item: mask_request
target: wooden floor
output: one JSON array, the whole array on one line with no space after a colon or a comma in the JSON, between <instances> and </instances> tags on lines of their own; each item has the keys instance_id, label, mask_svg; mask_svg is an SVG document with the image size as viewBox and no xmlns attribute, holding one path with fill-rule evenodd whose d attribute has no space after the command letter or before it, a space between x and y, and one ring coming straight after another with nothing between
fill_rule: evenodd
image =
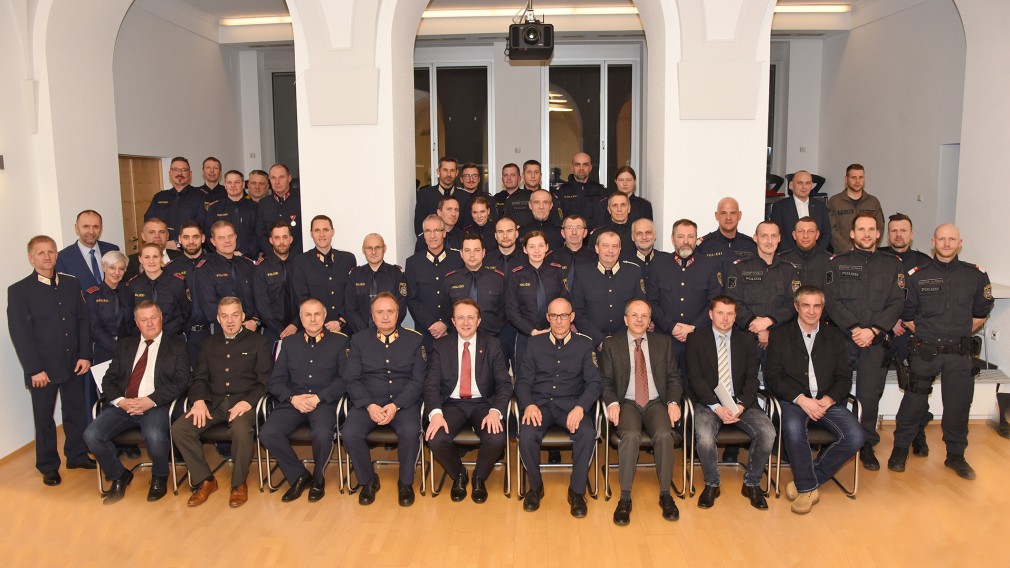
<instances>
[{"instance_id":1,"label":"wooden floor","mask_svg":"<svg viewBox=\"0 0 1010 568\"><path fill-rule=\"evenodd\" d=\"M34 452L24 452L0 464L0 508L3 520L0 542L4 566L207 566L421 566L758 566L773 562L782 566L1010 566L1005 539L1010 500L1010 443L982 424L972 424L968 459L980 475L976 481L963 481L944 466L940 427L934 424L927 431L932 452L928 458L909 457L907 473L862 472L858 498L850 501L834 485L823 487L821 501L806 517L792 514L785 498L771 500L768 512L753 510L739 492L742 472L733 468L722 469L722 495L711 510L698 510L694 499L679 502L681 520L664 522L659 511L653 470L640 469L636 482L631 526L618 528L610 521L619 488L613 475L614 500L589 500L588 518L570 518L565 498L567 472L545 473L546 496L539 512L523 513L520 501L501 496L501 469L490 479L491 498L483 505L450 502L447 491L437 498L420 497L411 509L396 506L396 466L380 466L382 487L373 506L359 507L356 497L338 493L336 466L329 469L327 495L320 503L281 503L279 494L252 492L247 506L233 511L227 507L227 490L216 492L203 507L187 509L187 495L169 496L154 504L145 501L149 473L141 469L122 502L102 507L93 471L62 471L63 484L55 488L45 487L33 466ZM879 457L883 463L889 454L894 424L885 424Z\"/></svg>"}]
</instances>

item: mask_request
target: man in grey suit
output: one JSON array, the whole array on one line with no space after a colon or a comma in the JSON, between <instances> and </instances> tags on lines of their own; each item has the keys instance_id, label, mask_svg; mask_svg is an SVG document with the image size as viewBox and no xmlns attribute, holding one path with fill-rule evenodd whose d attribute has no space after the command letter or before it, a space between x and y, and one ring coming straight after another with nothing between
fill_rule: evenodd
<instances>
[{"instance_id":1,"label":"man in grey suit","mask_svg":"<svg viewBox=\"0 0 1010 568\"><path fill-rule=\"evenodd\" d=\"M679 401L682 395L682 384L673 349L671 336L647 331L651 323L651 308L645 300L633 299L626 304L624 318L628 332L610 336L603 341L601 376L603 381L603 399L607 407L607 418L618 428L619 438L618 446L621 495L613 517L614 523L623 527L630 522L632 485L639 455L643 430L652 438L660 489L660 505L664 519L672 521L679 519L679 511L670 493L675 445L673 427L682 415Z\"/></svg>"}]
</instances>

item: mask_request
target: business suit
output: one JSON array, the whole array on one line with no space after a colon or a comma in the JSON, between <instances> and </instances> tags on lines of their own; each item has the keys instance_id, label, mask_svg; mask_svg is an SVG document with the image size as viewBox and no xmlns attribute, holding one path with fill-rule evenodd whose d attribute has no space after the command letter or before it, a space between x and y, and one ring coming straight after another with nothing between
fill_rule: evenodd
<instances>
[{"instance_id":1,"label":"business suit","mask_svg":"<svg viewBox=\"0 0 1010 568\"><path fill-rule=\"evenodd\" d=\"M95 279L92 268L82 255L79 246L79 241L76 241L58 253L57 262L55 266L56 271L72 275L77 278L82 290L87 290L93 287L100 286L101 282ZM117 245L99 240L97 244L96 259L101 272L102 255L109 252L121 250Z\"/></svg>"},{"instance_id":2,"label":"business suit","mask_svg":"<svg viewBox=\"0 0 1010 568\"><path fill-rule=\"evenodd\" d=\"M116 352L103 379L103 396L110 404L86 429L84 435L85 442L105 471L107 479L111 481L119 479L127 472L117 456L117 450L112 441L116 436L136 426L140 426L152 463L152 477L167 477L169 473L169 462L171 447L169 432L170 425L169 408L173 401L179 398L188 388L190 380L188 351L185 341L171 334L161 332L158 350L153 362L154 391L147 395L155 405L139 416L130 415L115 405L119 399L124 397L134 368L138 353L146 347L141 341L143 337L139 335L124 338L118 343Z\"/></svg>"},{"instance_id":3,"label":"business suit","mask_svg":"<svg viewBox=\"0 0 1010 568\"><path fill-rule=\"evenodd\" d=\"M652 372L650 380L658 396L651 399L643 408L635 402L634 388L628 391L634 375L631 352L634 347L634 339L630 333L620 333L604 339L601 363L601 375L603 382L603 399L608 408L615 404L621 405L618 427L619 476L622 492L631 490L640 451L640 445L643 429L651 436L654 448L660 491L669 491L672 478L675 440L667 405L679 403L683 393L681 377L677 366L672 337L657 333L646 333L641 344L643 352L648 352L647 359Z\"/></svg>"},{"instance_id":4,"label":"business suit","mask_svg":"<svg viewBox=\"0 0 1010 568\"><path fill-rule=\"evenodd\" d=\"M720 382L719 371L718 345L721 340L715 336L722 333L711 326L705 326L690 334L686 343L686 351L691 398L696 403L694 407L696 445L703 470L706 485L718 487L720 483L716 439L723 422L714 410L721 403L714 391ZM773 444L776 433L771 421L757 405L758 375L759 362L757 343L752 334L729 331L728 350L733 397L736 403L744 407L735 425L750 436L749 459L744 478L744 486L758 486Z\"/></svg>"},{"instance_id":5,"label":"business suit","mask_svg":"<svg viewBox=\"0 0 1010 568\"><path fill-rule=\"evenodd\" d=\"M796 487L800 493L811 492L830 479L865 443L866 433L844 404L853 384L845 336L838 328L821 325L813 337L813 344L809 354L799 322L792 322L772 329L770 338L764 377L768 388L781 400L783 441L788 453ZM807 429L810 422L826 427L837 437L836 442L821 451L816 461L811 458ZM828 396L835 402L819 420L811 420L804 410L794 402L800 395L821 400ZM815 377L816 393L812 392L809 381L809 366L812 358Z\"/></svg>"},{"instance_id":6,"label":"business suit","mask_svg":"<svg viewBox=\"0 0 1010 568\"><path fill-rule=\"evenodd\" d=\"M794 196L790 196L773 203L770 216L770 220L780 228L781 238L778 251L786 251L796 247L792 234L799 217ZM830 244L832 235L830 219L828 215L826 202L818 198L808 197L808 216L813 219L820 233L815 247L826 250Z\"/></svg>"},{"instance_id":7,"label":"business suit","mask_svg":"<svg viewBox=\"0 0 1010 568\"><path fill-rule=\"evenodd\" d=\"M429 362L424 387L424 401L430 417L440 412L447 423L448 433L440 428L428 443L436 459L453 480L458 477L463 466L453 440L456 434L467 426L472 427L481 440L473 478L483 480L488 477L507 442L504 430L494 435L481 427L481 423L490 412L496 411L503 420L513 391L506 361L497 338L478 331L468 342L467 348L474 358L471 379L479 395L464 400L459 394L461 389L459 335L454 333L435 341Z\"/></svg>"}]
</instances>

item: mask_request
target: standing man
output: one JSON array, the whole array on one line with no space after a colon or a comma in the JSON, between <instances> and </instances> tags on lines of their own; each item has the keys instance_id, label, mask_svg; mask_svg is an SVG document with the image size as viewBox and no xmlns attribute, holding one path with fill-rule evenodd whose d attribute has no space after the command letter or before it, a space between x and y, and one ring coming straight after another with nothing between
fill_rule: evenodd
<instances>
[{"instance_id":1,"label":"standing man","mask_svg":"<svg viewBox=\"0 0 1010 568\"><path fill-rule=\"evenodd\" d=\"M458 161L452 157L444 156L439 158L437 173L438 177L437 184L424 186L418 189L417 193L414 216L414 234L420 234L423 229L422 225L424 220L428 215L435 214L442 200L456 195L455 181L458 173Z\"/></svg>"},{"instance_id":2,"label":"standing man","mask_svg":"<svg viewBox=\"0 0 1010 568\"><path fill-rule=\"evenodd\" d=\"M487 253L484 264L488 269L497 269L507 275L511 269L528 260L518 244L518 228L514 220L508 217L503 217L496 222L495 238L497 246L491 248Z\"/></svg>"},{"instance_id":3,"label":"standing man","mask_svg":"<svg viewBox=\"0 0 1010 568\"><path fill-rule=\"evenodd\" d=\"M271 353L265 337L246 328L244 322L248 321L242 310L241 302L237 297L229 296L219 300L216 317L222 333L212 335L205 341L188 395L190 411L172 425L173 440L189 470L190 482L196 489L187 502L190 507L202 505L219 487L206 460L200 436L206 429L218 424L226 424L230 437L233 465L229 506L235 508L244 505L248 499L247 476L255 445L253 437L256 417L255 407L266 393L272 365Z\"/></svg>"},{"instance_id":4,"label":"standing man","mask_svg":"<svg viewBox=\"0 0 1010 568\"><path fill-rule=\"evenodd\" d=\"M257 204L270 193L269 180L268 172L259 169L250 171L248 178L248 196Z\"/></svg>"},{"instance_id":5,"label":"standing man","mask_svg":"<svg viewBox=\"0 0 1010 568\"><path fill-rule=\"evenodd\" d=\"M59 468L61 463L57 448L57 433L53 417L58 393L60 398L64 430L66 435L64 450L68 469L95 469L95 463L88 455L83 433L87 424L83 380L90 367L92 352L88 312L78 281L72 276L54 272L58 254L55 241L46 235L32 237L27 246L28 260L34 270L29 276L8 287L7 317L10 337L24 373L24 382L31 395L35 432L36 467L43 475L43 483L52 487L61 483Z\"/></svg>"},{"instance_id":6,"label":"standing man","mask_svg":"<svg viewBox=\"0 0 1010 568\"><path fill-rule=\"evenodd\" d=\"M369 328L372 324L371 311L371 301L381 292L389 292L398 298L400 319L401 324L406 315L407 284L401 266L385 263L384 258L387 248L382 236L376 233L370 233L363 239L362 250L366 263L352 269L348 276L345 294L345 310L351 330L355 333Z\"/></svg>"},{"instance_id":7,"label":"standing man","mask_svg":"<svg viewBox=\"0 0 1010 568\"><path fill-rule=\"evenodd\" d=\"M162 263L164 267L184 254L175 248L175 242L170 242L168 237L169 233L167 224L163 220L156 218L152 218L145 221L143 225L140 237L140 245L147 244L158 244L162 250ZM141 272L140 253L139 248L137 252L129 255L127 268L124 277L124 281L128 281ZM183 226L189 223L195 223L202 228L202 224L196 221L188 221L179 226L180 235ZM177 240L181 241L181 235Z\"/></svg>"},{"instance_id":8,"label":"standing man","mask_svg":"<svg viewBox=\"0 0 1010 568\"><path fill-rule=\"evenodd\" d=\"M731 197L725 197L718 202L715 215L719 228L699 239L697 243L697 251L704 256L714 257L723 262L725 270L735 260L753 257L757 252L757 246L752 238L746 235L739 233L738 228L742 215L737 201Z\"/></svg>"},{"instance_id":9,"label":"standing man","mask_svg":"<svg viewBox=\"0 0 1010 568\"><path fill-rule=\"evenodd\" d=\"M601 346L604 339L625 329L625 305L632 299L644 299L646 293L642 270L633 263L619 260L621 253L620 237L611 231L605 231L597 237L595 248L599 259L595 265L585 264L577 266L575 284L571 289L571 298L574 310L579 322L577 326L582 334L589 336L597 347Z\"/></svg>"},{"instance_id":10,"label":"standing man","mask_svg":"<svg viewBox=\"0 0 1010 568\"><path fill-rule=\"evenodd\" d=\"M900 316L903 308L905 278L901 263L896 257L876 250L879 235L875 217L870 213L860 213L855 218L850 234L855 246L851 251L834 255L830 261L825 278L826 309L832 322L848 335L847 345L851 364L857 370L856 395L862 410L861 424L866 432L866 444L860 451L860 460L866 470L879 471L879 464L872 447L881 440L876 431L879 401L884 389L887 371L884 342Z\"/></svg>"},{"instance_id":11,"label":"standing man","mask_svg":"<svg viewBox=\"0 0 1010 568\"><path fill-rule=\"evenodd\" d=\"M627 332L608 337L603 343L601 375L603 384L602 398L607 407L607 418L617 427L619 435L618 447L621 494L612 519L616 525L623 526L629 524L632 507L631 491L638 460L643 432L652 438L659 486L659 502L663 518L671 522L679 518L679 511L670 493L675 447L673 428L681 417L680 401L683 390L670 336L647 331L651 322L651 309L645 300L635 299L627 302L624 309Z\"/></svg>"},{"instance_id":12,"label":"standing man","mask_svg":"<svg viewBox=\"0 0 1010 568\"><path fill-rule=\"evenodd\" d=\"M576 266L582 264L594 264L598 260L592 247L585 245L585 240L588 233L586 220L581 216L573 214L565 217L562 224L561 232L564 242L563 246L551 250L548 257L551 261L560 264L565 276L565 285L570 289L574 286Z\"/></svg>"},{"instance_id":13,"label":"standing man","mask_svg":"<svg viewBox=\"0 0 1010 568\"><path fill-rule=\"evenodd\" d=\"M448 274L462 267L462 261L459 255L446 249L444 245L444 223L437 215L430 215L423 221L423 237L425 241L425 250L409 257L405 263L407 286L407 305L415 324L423 330L422 336L426 350L435 340L447 335L448 325L446 307L449 301L443 293L445 279Z\"/></svg>"},{"instance_id":14,"label":"standing man","mask_svg":"<svg viewBox=\"0 0 1010 568\"><path fill-rule=\"evenodd\" d=\"M795 248L796 244L792 234L793 229L800 218L808 217L814 222L819 233L816 244L817 248L826 250L831 243L832 237L832 230L827 208L825 203L818 199L811 199L810 194L813 187L812 175L805 170L798 170L788 185L792 192L792 198L781 199L772 205L770 220L778 225L782 236L780 248L783 251Z\"/></svg>"},{"instance_id":15,"label":"standing man","mask_svg":"<svg viewBox=\"0 0 1010 568\"><path fill-rule=\"evenodd\" d=\"M272 166L269 171L270 182L273 192L258 203L257 220L257 234L259 239L258 248L262 251L270 250L269 235L270 227L276 222L282 222L290 226L293 240L291 246L292 253L298 255L303 251L302 234L302 215L300 201L300 190L291 189L291 177L290 172L286 165L279 163Z\"/></svg>"},{"instance_id":16,"label":"standing man","mask_svg":"<svg viewBox=\"0 0 1010 568\"><path fill-rule=\"evenodd\" d=\"M207 157L202 164L202 177L204 181L203 185L197 188L202 192L206 203L212 203L226 198L226 188L219 183L221 177L222 167L221 163L216 157Z\"/></svg>"},{"instance_id":17,"label":"standing man","mask_svg":"<svg viewBox=\"0 0 1010 568\"><path fill-rule=\"evenodd\" d=\"M266 253L263 260L255 268L253 282L253 294L258 310L261 325L270 345L279 340L295 333L297 329L293 322L294 318L291 289L291 266L293 258L290 249L292 238L290 225L276 221L270 229L270 242L272 250Z\"/></svg>"},{"instance_id":18,"label":"standing man","mask_svg":"<svg viewBox=\"0 0 1010 568\"><path fill-rule=\"evenodd\" d=\"M198 223L191 221L183 224L180 230L179 243L182 250L182 255L166 265L165 270L174 276L182 276L190 293L191 305L191 311L188 328L185 332L190 359L190 368L195 369L203 342L211 333L210 317L204 313L199 297L196 282L196 269L204 264L207 257L203 249L203 245L205 238L202 228Z\"/></svg>"},{"instance_id":19,"label":"standing man","mask_svg":"<svg viewBox=\"0 0 1010 568\"><path fill-rule=\"evenodd\" d=\"M850 250L853 246L849 236L853 221L857 214L866 212L872 214L876 220L879 232L884 226L883 210L878 199L874 196L864 191L865 179L864 167L859 164L851 164L846 168L845 179L845 189L828 199L827 205L831 228L831 239L832 249L836 254Z\"/></svg>"},{"instance_id":20,"label":"standing man","mask_svg":"<svg viewBox=\"0 0 1010 568\"><path fill-rule=\"evenodd\" d=\"M468 235L464 240L460 254L465 268L451 272L446 275L443 293L451 307L464 298L476 303L480 311L480 331L496 338L500 336L505 319L505 276L501 271L486 268L483 264L485 254L481 240L473 235ZM445 315L450 321L453 317L450 308Z\"/></svg>"},{"instance_id":21,"label":"standing man","mask_svg":"<svg viewBox=\"0 0 1010 568\"><path fill-rule=\"evenodd\" d=\"M315 247L303 254L296 256L292 263L291 287L293 298L292 306L300 306L302 302L311 297L321 300L326 308L326 329L331 332L342 332L348 324L344 303L349 272L355 267L355 256L349 252L332 248L333 229L332 220L324 215L317 215L310 221L311 234Z\"/></svg>"},{"instance_id":22,"label":"standing man","mask_svg":"<svg viewBox=\"0 0 1010 568\"><path fill-rule=\"evenodd\" d=\"M481 168L477 164L471 163L466 163L460 169L460 181L462 186L454 195L458 200L460 207L460 217L458 225L461 227L467 227L473 224L474 220L471 215L471 206L476 198L481 197L487 199L491 199L490 195L487 191L480 189L482 178Z\"/></svg>"},{"instance_id":23,"label":"standing man","mask_svg":"<svg viewBox=\"0 0 1010 568\"><path fill-rule=\"evenodd\" d=\"M971 373L971 338L984 324L994 305L991 283L987 275L976 265L960 261L958 255L963 243L958 228L951 224L942 224L935 230L932 241L935 255L930 263L910 271L906 287L907 293L902 319L914 334L909 341L910 378L897 414L893 449L887 468L898 473L904 471L909 445L918 432L923 415L927 412L929 395L936 375L942 376L941 392L943 405L942 428L947 457L944 463L963 479L975 479L976 473L963 456L967 446L969 412L974 392L974 383Z\"/></svg>"},{"instance_id":24,"label":"standing man","mask_svg":"<svg viewBox=\"0 0 1010 568\"><path fill-rule=\"evenodd\" d=\"M597 203L607 195L607 191L600 183L590 180L590 176L593 169L592 159L587 153L579 152L572 157L571 172L566 182L559 187L555 196L560 207L565 216L577 215L586 220L587 228L596 228L594 216Z\"/></svg>"},{"instance_id":25,"label":"standing man","mask_svg":"<svg viewBox=\"0 0 1010 568\"><path fill-rule=\"evenodd\" d=\"M543 437L552 425L562 426L569 431L573 444L573 464L568 494L571 515L577 518L585 517L587 513L585 494L596 435L592 411L603 390L592 339L572 331L574 316L571 305L565 298L557 298L550 303L545 312L550 324L549 330L531 338L528 353L522 362L515 384L515 392L521 414L521 426L518 434L520 455L529 477L529 488L524 498L523 509L531 513L539 508L544 491L540 468L540 456Z\"/></svg>"},{"instance_id":26,"label":"standing man","mask_svg":"<svg viewBox=\"0 0 1010 568\"><path fill-rule=\"evenodd\" d=\"M565 244L561 233L562 225L561 210L554 207L551 193L543 189L534 190L530 197L529 206L532 216L528 223L520 228L520 238L524 238L530 231L537 230L542 231L547 237L547 242L550 250L558 250Z\"/></svg>"},{"instance_id":27,"label":"standing man","mask_svg":"<svg viewBox=\"0 0 1010 568\"><path fill-rule=\"evenodd\" d=\"M442 199L439 203L435 215L442 220L444 229L444 243L445 247L451 250L459 250L462 242L463 231L459 222L460 218L460 201L454 196ZM421 252L426 248L425 238L422 230L417 236L414 253Z\"/></svg>"},{"instance_id":28,"label":"standing man","mask_svg":"<svg viewBox=\"0 0 1010 568\"><path fill-rule=\"evenodd\" d=\"M501 213L501 217L511 217L521 229L532 222L532 213L530 207L530 202L534 191L541 189L541 164L535 160L527 160L523 165L522 174L523 188L510 193L504 201Z\"/></svg>"},{"instance_id":29,"label":"standing man","mask_svg":"<svg viewBox=\"0 0 1010 568\"><path fill-rule=\"evenodd\" d=\"M245 308L243 312L248 318L242 324L251 331L256 331L260 321L256 313L253 286L255 265L252 260L235 254L237 238L234 228L229 221L218 221L211 228L211 241L217 252L208 254L204 261L198 262L195 271L195 301L199 301L202 314L217 314L219 302L226 297L238 297Z\"/></svg>"},{"instance_id":30,"label":"standing man","mask_svg":"<svg viewBox=\"0 0 1010 568\"><path fill-rule=\"evenodd\" d=\"M100 287L104 279L104 272L102 268L102 258L105 253L120 250L117 245L100 240L103 224L101 215L94 210L84 210L78 214L74 228L78 240L59 252L55 271L75 276L83 290Z\"/></svg>"},{"instance_id":31,"label":"standing man","mask_svg":"<svg viewBox=\"0 0 1010 568\"><path fill-rule=\"evenodd\" d=\"M155 194L144 216L145 221L155 218L163 220L166 225L169 239L176 240L180 226L187 221L195 221L203 225L205 210L205 196L203 192L190 185L192 174L188 160L183 157L174 157L170 164L170 180L172 187L159 192Z\"/></svg>"},{"instance_id":32,"label":"standing man","mask_svg":"<svg viewBox=\"0 0 1010 568\"><path fill-rule=\"evenodd\" d=\"M268 390L279 403L269 415L260 432L260 442L274 455L290 487L282 497L282 502L290 502L298 499L305 489L309 487L309 502L318 502L325 495L325 471L333 450L337 403L344 394L345 386L341 375L346 367L347 336L340 332L330 333L325 330L326 309L320 300L311 298L301 302L299 313L303 333L291 335L284 339L272 372ZM315 473L310 474L291 446L289 435L305 422L309 424Z\"/></svg>"},{"instance_id":33,"label":"standing man","mask_svg":"<svg viewBox=\"0 0 1010 568\"><path fill-rule=\"evenodd\" d=\"M824 287L824 281L828 268L828 263L832 255L818 245L820 232L814 220L809 217L803 217L795 222L792 237L796 247L788 250L780 244L778 258L793 265L799 273L799 278L802 284L816 286L820 288Z\"/></svg>"},{"instance_id":34,"label":"standing man","mask_svg":"<svg viewBox=\"0 0 1010 568\"><path fill-rule=\"evenodd\" d=\"M454 502L465 500L469 476L452 439L464 428L471 427L481 439L473 475L472 501L479 504L487 500L486 480L507 443L503 421L513 390L506 362L497 338L479 331L481 320L480 309L476 302L467 297L454 302L452 319L456 332L436 341L424 385L425 407L429 409L429 424L425 436L436 460L453 480L450 496Z\"/></svg>"},{"instance_id":35,"label":"standing man","mask_svg":"<svg viewBox=\"0 0 1010 568\"><path fill-rule=\"evenodd\" d=\"M659 255L666 254L655 250L656 234L654 222L650 219L642 218L633 222L631 227L632 231L632 239L635 246L628 250L622 249L622 255L621 260L629 261L639 266L645 275L653 260Z\"/></svg>"},{"instance_id":36,"label":"standing man","mask_svg":"<svg viewBox=\"0 0 1010 568\"><path fill-rule=\"evenodd\" d=\"M236 253L256 261L260 254L257 235L257 219L258 205L250 198L245 195L243 174L236 170L230 170L225 176L225 182L224 186L225 194L222 198L209 203L206 215L205 226L207 232L216 221L227 220L236 228L237 238Z\"/></svg>"},{"instance_id":37,"label":"standing man","mask_svg":"<svg viewBox=\"0 0 1010 568\"><path fill-rule=\"evenodd\" d=\"M726 294L737 301L737 326L741 331L755 334L760 349L767 349L770 329L794 318L794 311L790 305L790 299L800 284L798 272L793 265L778 258L775 254L780 238L778 226L770 221L763 221L757 226L754 238L758 246L757 254L750 258L738 259L729 266L726 275Z\"/></svg>"},{"instance_id":38,"label":"standing man","mask_svg":"<svg viewBox=\"0 0 1010 568\"><path fill-rule=\"evenodd\" d=\"M519 189L519 185L521 172L519 166L513 163L509 163L502 167L501 179L502 183L502 190L495 194L494 199L496 218L500 219L505 216L505 207L508 199Z\"/></svg>"},{"instance_id":39,"label":"standing man","mask_svg":"<svg viewBox=\"0 0 1010 568\"><path fill-rule=\"evenodd\" d=\"M593 232L589 240L591 244L595 244L597 235L605 231L611 231L619 235L624 249L629 250L635 248L631 233L632 224L629 216L631 208L628 196L620 192L613 192L607 199L607 216L604 220L598 217L598 226Z\"/></svg>"}]
</instances>

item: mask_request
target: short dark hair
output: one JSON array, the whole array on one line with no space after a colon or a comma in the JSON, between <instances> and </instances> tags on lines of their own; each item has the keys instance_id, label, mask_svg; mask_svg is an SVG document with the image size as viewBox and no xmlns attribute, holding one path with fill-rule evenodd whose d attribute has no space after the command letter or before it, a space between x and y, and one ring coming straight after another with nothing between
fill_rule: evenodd
<instances>
[{"instance_id":1,"label":"short dark hair","mask_svg":"<svg viewBox=\"0 0 1010 568\"><path fill-rule=\"evenodd\" d=\"M692 227L697 231L698 226L695 222L691 220L686 218L682 218L674 222L671 232L671 234L676 231L677 227L684 225L688 225Z\"/></svg>"},{"instance_id":2,"label":"short dark hair","mask_svg":"<svg viewBox=\"0 0 1010 568\"><path fill-rule=\"evenodd\" d=\"M864 166L858 163L853 163L846 167L845 174L847 177L851 171L856 170L860 170L865 172Z\"/></svg>"},{"instance_id":3,"label":"short dark hair","mask_svg":"<svg viewBox=\"0 0 1010 568\"><path fill-rule=\"evenodd\" d=\"M901 221L907 221L912 227L912 219L905 214L899 212L893 214L888 217L888 223L892 222Z\"/></svg>"},{"instance_id":4,"label":"short dark hair","mask_svg":"<svg viewBox=\"0 0 1010 568\"><path fill-rule=\"evenodd\" d=\"M630 205L630 200L629 196L619 191L613 191L608 195L607 200L607 205L609 206L611 200L617 197L621 197L627 199Z\"/></svg>"},{"instance_id":5,"label":"short dark hair","mask_svg":"<svg viewBox=\"0 0 1010 568\"><path fill-rule=\"evenodd\" d=\"M472 232L468 232L462 237L461 244L465 245L465 242L470 241L476 240L481 244L481 248L483 248L483 242L482 238L478 235Z\"/></svg>"},{"instance_id":6,"label":"short dark hair","mask_svg":"<svg viewBox=\"0 0 1010 568\"><path fill-rule=\"evenodd\" d=\"M877 221L876 215L877 214L865 211L861 211L853 219L851 229L855 231L856 224L859 219L864 218L868 218L873 220L876 227ZM881 228L877 225L878 230Z\"/></svg>"},{"instance_id":7,"label":"short dark hair","mask_svg":"<svg viewBox=\"0 0 1010 568\"><path fill-rule=\"evenodd\" d=\"M198 222L190 220L191 221L184 221L179 228L178 233L181 235L182 232L187 229L194 228L202 235L204 234L204 230L202 226Z\"/></svg>"},{"instance_id":8,"label":"short dark hair","mask_svg":"<svg viewBox=\"0 0 1010 568\"><path fill-rule=\"evenodd\" d=\"M274 230L280 228L284 228L288 230L289 234L293 236L291 231L291 227L286 223L279 221L275 221L277 222L272 223L268 231L268 238Z\"/></svg>"},{"instance_id":9,"label":"short dark hair","mask_svg":"<svg viewBox=\"0 0 1010 568\"><path fill-rule=\"evenodd\" d=\"M620 236L615 230L607 228L602 228L598 233L594 233L594 241L597 245L599 243L599 239L605 235L612 235L618 238L618 244L620 244Z\"/></svg>"},{"instance_id":10,"label":"short dark hair","mask_svg":"<svg viewBox=\"0 0 1010 568\"><path fill-rule=\"evenodd\" d=\"M506 169L513 168L519 173L522 171L518 165L510 162L510 163L505 164L502 168L502 172L503 174Z\"/></svg>"},{"instance_id":11,"label":"short dark hair","mask_svg":"<svg viewBox=\"0 0 1010 568\"><path fill-rule=\"evenodd\" d=\"M94 210L90 209L87 209L80 212L76 217L76 221L79 222L81 216L87 214L91 214L96 215L99 219L100 223L104 222L103 221L101 214Z\"/></svg>"},{"instance_id":12,"label":"short dark hair","mask_svg":"<svg viewBox=\"0 0 1010 568\"><path fill-rule=\"evenodd\" d=\"M170 164L176 162L181 162L185 163L190 168L190 164L187 158L180 156L176 156L178 157L174 157L170 160Z\"/></svg>"},{"instance_id":13,"label":"short dark hair","mask_svg":"<svg viewBox=\"0 0 1010 568\"><path fill-rule=\"evenodd\" d=\"M717 295L710 301L709 308L711 310L715 309L717 304L722 304L734 307L734 309L738 305L737 301L733 298L727 295Z\"/></svg>"},{"instance_id":14,"label":"short dark hair","mask_svg":"<svg viewBox=\"0 0 1010 568\"><path fill-rule=\"evenodd\" d=\"M27 252L30 254L32 251L33 247L37 244L45 242L52 244L55 249L56 244L54 239L46 235L37 235L30 239L27 245Z\"/></svg>"},{"instance_id":15,"label":"short dark hair","mask_svg":"<svg viewBox=\"0 0 1010 568\"><path fill-rule=\"evenodd\" d=\"M821 296L822 300L823 300L825 296L822 289L814 285L801 285L794 293L794 301L798 302L799 298L804 295L815 294Z\"/></svg>"},{"instance_id":16,"label":"short dark hair","mask_svg":"<svg viewBox=\"0 0 1010 568\"><path fill-rule=\"evenodd\" d=\"M531 159L529 160L528 160L523 163L523 167L521 171L525 171L526 167L532 165L536 165L539 169L543 170L540 162L536 160Z\"/></svg>"},{"instance_id":17,"label":"short dark hair","mask_svg":"<svg viewBox=\"0 0 1010 568\"><path fill-rule=\"evenodd\" d=\"M311 219L309 227L312 227L316 221L324 221L328 222L331 228L333 228L333 223L331 218L322 214L320 214L315 216Z\"/></svg>"},{"instance_id":18,"label":"short dark hair","mask_svg":"<svg viewBox=\"0 0 1010 568\"><path fill-rule=\"evenodd\" d=\"M227 220L221 220L216 222L211 226L210 230L211 238L213 238L217 230L224 227L229 227L236 232L234 224Z\"/></svg>"},{"instance_id":19,"label":"short dark hair","mask_svg":"<svg viewBox=\"0 0 1010 568\"><path fill-rule=\"evenodd\" d=\"M238 175L241 179L245 180L245 176L242 171L236 170L230 170L226 172L224 176L225 178L229 175L233 174Z\"/></svg>"},{"instance_id":20,"label":"short dark hair","mask_svg":"<svg viewBox=\"0 0 1010 568\"><path fill-rule=\"evenodd\" d=\"M255 169L251 171L247 174L251 177L255 175L261 176L268 179L269 177L268 173L266 171L259 169Z\"/></svg>"},{"instance_id":21,"label":"short dark hair","mask_svg":"<svg viewBox=\"0 0 1010 568\"><path fill-rule=\"evenodd\" d=\"M481 312L478 303L474 300L468 297L466 297L455 301L452 306L452 314L455 315L457 307L463 305L470 306L477 310L479 316Z\"/></svg>"},{"instance_id":22,"label":"short dark hair","mask_svg":"<svg viewBox=\"0 0 1010 568\"><path fill-rule=\"evenodd\" d=\"M288 176L289 174L290 176L290 169L284 164L279 162L274 164L269 168L272 169L276 167L280 167L284 169Z\"/></svg>"},{"instance_id":23,"label":"short dark hair","mask_svg":"<svg viewBox=\"0 0 1010 568\"><path fill-rule=\"evenodd\" d=\"M205 164L209 161L217 163L218 167L220 168L222 164L220 160L215 157L212 156L205 158L202 163L202 165L207 165Z\"/></svg>"},{"instance_id":24,"label":"short dark hair","mask_svg":"<svg viewBox=\"0 0 1010 568\"><path fill-rule=\"evenodd\" d=\"M460 172L461 172L467 169L477 169L479 174L480 170L480 167L476 164L472 162L468 162L458 168Z\"/></svg>"},{"instance_id":25,"label":"short dark hair","mask_svg":"<svg viewBox=\"0 0 1010 568\"><path fill-rule=\"evenodd\" d=\"M448 162L458 165L458 161L456 158L448 156L441 156L438 161L438 168L442 167L443 163Z\"/></svg>"},{"instance_id":26,"label":"short dark hair","mask_svg":"<svg viewBox=\"0 0 1010 568\"><path fill-rule=\"evenodd\" d=\"M460 201L455 197L451 196L447 196L440 199L437 207L437 211L441 211L445 203L449 201L456 201L458 206Z\"/></svg>"}]
</instances>

